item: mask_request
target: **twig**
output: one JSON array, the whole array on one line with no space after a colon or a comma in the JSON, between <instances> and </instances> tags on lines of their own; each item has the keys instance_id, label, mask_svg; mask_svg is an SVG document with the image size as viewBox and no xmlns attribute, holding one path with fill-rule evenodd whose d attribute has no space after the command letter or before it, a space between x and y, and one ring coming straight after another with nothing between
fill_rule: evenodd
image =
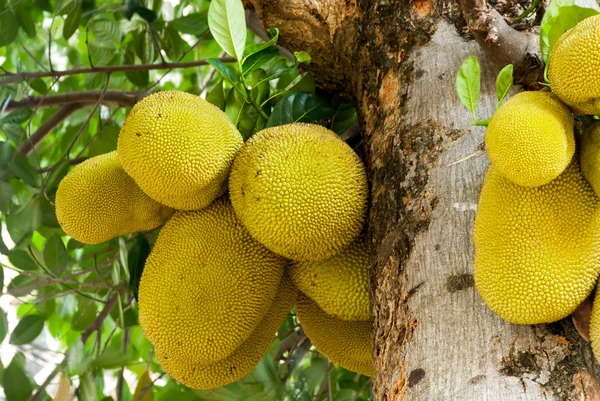
<instances>
[{"instance_id":1,"label":"twig","mask_svg":"<svg viewBox=\"0 0 600 401\"><path fill-rule=\"evenodd\" d=\"M90 68L81 68L59 71L54 70L50 71L36 72L29 72L17 73L10 75L4 74L0 75L0 86L5 86L12 83L33 78L52 77L61 77L81 74L100 73L112 73L130 71L145 71L165 69L171 69L188 68L208 65L207 60L199 60L190 62L172 62L174 63L165 62L154 64L123 65L115 66L102 66ZM232 62L236 60L230 57L219 59L225 63Z\"/></svg>"},{"instance_id":2,"label":"twig","mask_svg":"<svg viewBox=\"0 0 600 401\"><path fill-rule=\"evenodd\" d=\"M7 110L12 110L24 107L32 107L36 106L43 108L56 107L62 105L74 103L78 103L84 105L93 105L102 97L102 104L106 106L118 106L130 108L145 96L145 93L134 91L108 91L102 96L102 91L80 91L44 96L32 96L24 98L18 101L12 101L8 103Z\"/></svg>"},{"instance_id":3,"label":"twig","mask_svg":"<svg viewBox=\"0 0 600 401\"><path fill-rule=\"evenodd\" d=\"M81 335L81 341L85 344L90 336L102 325L105 319L110 313L116 304L118 300L117 294L113 294L109 300L106 303L103 309L96 318Z\"/></svg>"},{"instance_id":4,"label":"twig","mask_svg":"<svg viewBox=\"0 0 600 401\"><path fill-rule=\"evenodd\" d=\"M297 347L299 343L306 339L306 335L301 327L300 329L296 331L280 342L278 351L276 355L274 360L277 361L282 359L285 353L293 350Z\"/></svg>"},{"instance_id":5,"label":"twig","mask_svg":"<svg viewBox=\"0 0 600 401\"><path fill-rule=\"evenodd\" d=\"M352 401L356 401L358 398L366 388L366 387L372 383L372 380L370 379L365 381L358 392L357 391L351 400Z\"/></svg>"},{"instance_id":6,"label":"twig","mask_svg":"<svg viewBox=\"0 0 600 401\"><path fill-rule=\"evenodd\" d=\"M56 365L55 369L51 372L41 385L40 385L35 393L30 397L28 401L37 401L42 393L44 392L46 388L54 378L60 371L64 365L67 360L67 354L65 354L65 356L60 364Z\"/></svg>"},{"instance_id":7,"label":"twig","mask_svg":"<svg viewBox=\"0 0 600 401\"><path fill-rule=\"evenodd\" d=\"M147 386L143 389L139 397L134 400L135 401L141 401L149 390L151 389L158 380L165 376L166 372L163 372Z\"/></svg>"},{"instance_id":8,"label":"twig","mask_svg":"<svg viewBox=\"0 0 600 401\"><path fill-rule=\"evenodd\" d=\"M316 396L315 397L315 401L318 401L325 392L327 392L328 398L329 400L330 394L330 390L329 392L330 384L330 372L333 366L333 364L328 360L327 359L328 364L327 375L327 379L322 382L318 392Z\"/></svg>"},{"instance_id":9,"label":"twig","mask_svg":"<svg viewBox=\"0 0 600 401\"><path fill-rule=\"evenodd\" d=\"M68 162L69 165L76 165L81 163L88 159L87 157L77 157L73 159L70 159ZM43 173L51 171L54 167L55 166L47 166L49 167L40 168L38 171L41 173Z\"/></svg>"},{"instance_id":10,"label":"twig","mask_svg":"<svg viewBox=\"0 0 600 401\"><path fill-rule=\"evenodd\" d=\"M120 370L120 371L117 383L117 401L123 401L123 393L124 377L125 365ZM122 350L126 355L129 344L130 330L127 328L123 328Z\"/></svg>"}]
</instances>

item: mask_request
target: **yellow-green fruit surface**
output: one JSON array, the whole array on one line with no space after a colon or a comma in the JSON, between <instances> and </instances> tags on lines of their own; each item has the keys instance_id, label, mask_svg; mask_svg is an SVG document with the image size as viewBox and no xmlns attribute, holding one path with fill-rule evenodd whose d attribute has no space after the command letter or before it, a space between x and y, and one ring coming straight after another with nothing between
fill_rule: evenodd
<instances>
[{"instance_id":1,"label":"yellow-green fruit surface","mask_svg":"<svg viewBox=\"0 0 600 401\"><path fill-rule=\"evenodd\" d=\"M289 266L289 273L295 286L303 293L317 303L320 308L328 314L343 320L368 320L370 316L370 307L368 290L370 263L370 254L368 244L365 237L361 236L348 247L337 255L322 261L314 262L292 262Z\"/></svg>"},{"instance_id":2,"label":"yellow-green fruit surface","mask_svg":"<svg viewBox=\"0 0 600 401\"><path fill-rule=\"evenodd\" d=\"M600 123L597 122L593 124L585 130L581 138L580 147L580 159L581 169L585 177L595 191L596 195L600 195Z\"/></svg>"},{"instance_id":3,"label":"yellow-green fruit surface","mask_svg":"<svg viewBox=\"0 0 600 401\"><path fill-rule=\"evenodd\" d=\"M150 197L168 206L182 210L197 210L206 206L226 191L228 174L233 160L243 141L242 137L225 113L200 97L183 92L173 91L164 91L147 96L135 105L127 117L120 132L117 149L124 169Z\"/></svg>"},{"instance_id":4,"label":"yellow-green fruit surface","mask_svg":"<svg viewBox=\"0 0 600 401\"><path fill-rule=\"evenodd\" d=\"M548 184L537 188L526 188L515 185L501 176L492 166L486 175L480 197L473 233L475 249L474 274L475 284L484 302L504 320L519 324L533 324L553 322L568 316L579 306L592 291L600 272L600 211L598 199L582 174L577 163L573 162L559 177Z\"/></svg>"},{"instance_id":5,"label":"yellow-green fruit surface","mask_svg":"<svg viewBox=\"0 0 600 401\"><path fill-rule=\"evenodd\" d=\"M488 126L485 137L485 144L492 166L503 176L515 184L527 187L537 187L548 183L562 173L572 159L575 150L574 129L574 119L568 108L550 92L522 92L512 97L496 111Z\"/></svg>"},{"instance_id":6,"label":"yellow-green fruit surface","mask_svg":"<svg viewBox=\"0 0 600 401\"><path fill-rule=\"evenodd\" d=\"M597 286L595 294L595 297L592 308L590 324L589 333L590 340L593 352L596 360L600 360L600 293Z\"/></svg>"},{"instance_id":7,"label":"yellow-green fruit surface","mask_svg":"<svg viewBox=\"0 0 600 401\"><path fill-rule=\"evenodd\" d=\"M350 321L342 320L327 314L319 308L317 304L304 294L300 293L297 299L295 308L297 316L306 334L318 351L332 362L349 370L371 377L375 375L372 353L371 330L371 324L369 320L358 320Z\"/></svg>"},{"instance_id":8,"label":"yellow-green fruit surface","mask_svg":"<svg viewBox=\"0 0 600 401\"><path fill-rule=\"evenodd\" d=\"M600 52L599 48L600 38L600 16L593 16L583 20L560 37L553 47L549 62L548 76L552 91L565 103L573 108L580 114L600 114Z\"/></svg>"},{"instance_id":9,"label":"yellow-green fruit surface","mask_svg":"<svg viewBox=\"0 0 600 401\"><path fill-rule=\"evenodd\" d=\"M177 212L162 229L154 247L146 262L139 287L139 321L145 335L163 357L208 364L225 358L244 342L266 314L275 296L284 270L285 260L271 252L252 238L236 216L228 200L222 197L203 210L192 212Z\"/></svg>"},{"instance_id":10,"label":"yellow-green fruit surface","mask_svg":"<svg viewBox=\"0 0 600 401\"><path fill-rule=\"evenodd\" d=\"M246 142L237 155L231 170L229 186L232 203L236 212L253 237L277 254L298 261L322 260L334 255L355 239L361 231L365 218L368 190L365 167L353 150L334 133L318 125L296 123L266 129L257 133Z\"/></svg>"},{"instance_id":11,"label":"yellow-green fruit surface","mask_svg":"<svg viewBox=\"0 0 600 401\"><path fill-rule=\"evenodd\" d=\"M110 152L89 159L78 165L66 175L60 183L56 195L56 213L58 221L66 234L79 241L88 244L97 244L121 235L155 228L165 223L175 211L149 198L125 172L121 165L116 152Z\"/></svg>"},{"instance_id":12,"label":"yellow-green fruit surface","mask_svg":"<svg viewBox=\"0 0 600 401\"><path fill-rule=\"evenodd\" d=\"M205 364L179 360L175 358L166 358L157 350L157 357L163 368L172 378L189 387L200 389L211 389L224 386L234 382L249 374L268 350L275 337L276 332L284 321L295 300L297 292L288 279L284 277L274 300L268 312L247 339L227 357L219 361L209 364ZM238 322L232 322L235 326Z\"/></svg>"}]
</instances>

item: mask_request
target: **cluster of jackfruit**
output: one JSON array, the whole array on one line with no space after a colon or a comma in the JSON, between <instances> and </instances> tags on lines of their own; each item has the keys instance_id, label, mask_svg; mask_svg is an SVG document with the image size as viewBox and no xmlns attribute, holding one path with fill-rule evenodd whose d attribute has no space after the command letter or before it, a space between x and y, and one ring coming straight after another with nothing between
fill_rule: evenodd
<instances>
[{"instance_id":1,"label":"cluster of jackfruit","mask_svg":"<svg viewBox=\"0 0 600 401\"><path fill-rule=\"evenodd\" d=\"M165 91L148 96L135 105L124 122L115 152L91 158L73 169L60 183L56 198L57 219L67 234L83 243L99 243L119 235L162 227L144 268L139 287L139 320L144 333L153 345L158 360L168 374L188 387L207 389L223 386L246 376L268 350L277 331L294 305L298 318L315 347L333 362L371 377L374 373L371 348L368 284L369 248L362 232L365 221L368 192L365 167L353 150L334 133L318 125L292 124L266 129L255 134L246 143L224 112L199 97L176 91Z\"/></svg>"},{"instance_id":2,"label":"cluster of jackfruit","mask_svg":"<svg viewBox=\"0 0 600 401\"><path fill-rule=\"evenodd\" d=\"M473 234L475 249L474 276L476 286L484 302L503 319L516 324L532 324L553 322L569 316L591 293L597 284L600 272L600 121L589 125L576 134L573 111L577 114L600 115L600 58L597 50L600 46L600 15L586 19L561 36L553 48L549 64L550 92L523 92L514 96L498 109L488 125L485 142L491 165L483 183ZM600 355L600 297L596 297L592 313L591 340L596 355Z\"/></svg>"}]
</instances>

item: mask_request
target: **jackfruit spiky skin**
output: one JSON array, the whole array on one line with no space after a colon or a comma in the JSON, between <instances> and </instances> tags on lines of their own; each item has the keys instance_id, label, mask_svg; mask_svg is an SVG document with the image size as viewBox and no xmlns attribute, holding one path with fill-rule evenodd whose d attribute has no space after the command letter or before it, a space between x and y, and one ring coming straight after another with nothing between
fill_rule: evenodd
<instances>
[{"instance_id":1,"label":"jackfruit spiky skin","mask_svg":"<svg viewBox=\"0 0 600 401\"><path fill-rule=\"evenodd\" d=\"M145 335L163 357L174 358L208 364L225 358L247 338L267 312L276 294L284 268L285 260L271 252L252 238L236 216L228 200L221 198L202 211L188 212L177 212L162 229L153 249L146 262L139 287L139 321Z\"/></svg>"},{"instance_id":2,"label":"jackfruit spiky skin","mask_svg":"<svg viewBox=\"0 0 600 401\"><path fill-rule=\"evenodd\" d=\"M297 291L293 286L288 278L284 276L276 296L269 310L245 342L233 351L230 355L219 361L209 364L205 364L182 361L175 358L166 358L157 350L157 357L163 368L172 378L189 387L200 389L211 389L224 386L244 377L251 372L268 350L275 337L275 333L286 318L296 298ZM238 322L232 322L235 326Z\"/></svg>"},{"instance_id":3,"label":"jackfruit spiky skin","mask_svg":"<svg viewBox=\"0 0 600 401\"><path fill-rule=\"evenodd\" d=\"M57 219L65 233L78 241L89 244L97 244L124 234L153 229L165 223L173 213L174 210L158 203L146 195L125 172L121 165L116 152L110 152L89 159L78 165L65 176L59 185L56 195L56 211Z\"/></svg>"},{"instance_id":4,"label":"jackfruit spiky skin","mask_svg":"<svg viewBox=\"0 0 600 401\"><path fill-rule=\"evenodd\" d=\"M243 142L242 137L225 113L200 97L179 91L166 91L149 95L136 104L128 115L120 132L117 149L124 169L150 197L168 206L181 210L197 210L206 206L226 191L228 174L233 159Z\"/></svg>"},{"instance_id":5,"label":"jackfruit spiky skin","mask_svg":"<svg viewBox=\"0 0 600 401\"><path fill-rule=\"evenodd\" d=\"M522 92L512 97L496 111L488 126L485 137L485 144L491 163L500 174L515 184L527 187L536 187L546 184L563 172L571 160L575 151L574 128L574 119L568 108L550 92Z\"/></svg>"},{"instance_id":6,"label":"jackfruit spiky skin","mask_svg":"<svg viewBox=\"0 0 600 401\"><path fill-rule=\"evenodd\" d=\"M585 19L562 35L553 46L549 62L548 76L552 91L565 103L581 114L600 114L600 52L597 47L600 42L600 16L593 16Z\"/></svg>"},{"instance_id":7,"label":"jackfruit spiky skin","mask_svg":"<svg viewBox=\"0 0 600 401\"><path fill-rule=\"evenodd\" d=\"M588 127L584 132L581 138L580 147L580 159L581 169L585 177L595 191L596 195L600 196L600 123L597 122Z\"/></svg>"},{"instance_id":8,"label":"jackfruit spiky skin","mask_svg":"<svg viewBox=\"0 0 600 401\"><path fill-rule=\"evenodd\" d=\"M306 334L318 351L332 362L346 369L371 377L375 375L372 352L371 329L371 322L367 320L342 320L327 314L312 300L304 294L299 293L296 302L295 309L297 317Z\"/></svg>"},{"instance_id":9,"label":"jackfruit spiky skin","mask_svg":"<svg viewBox=\"0 0 600 401\"><path fill-rule=\"evenodd\" d=\"M246 142L235 159L231 170L229 186L232 203L236 212L253 237L274 252L290 259L301 261L324 260L340 251L357 237L363 226L366 211L368 190L365 167L354 151L333 132L318 125L296 123L266 129L257 133Z\"/></svg>"},{"instance_id":10,"label":"jackfruit spiky skin","mask_svg":"<svg viewBox=\"0 0 600 401\"><path fill-rule=\"evenodd\" d=\"M343 251L326 260L315 262L291 262L288 270L294 284L300 291L315 301L322 310L328 314L343 320L368 320L370 316L370 306L368 288L369 284L370 256L368 244L365 237L361 236Z\"/></svg>"},{"instance_id":11,"label":"jackfruit spiky skin","mask_svg":"<svg viewBox=\"0 0 600 401\"><path fill-rule=\"evenodd\" d=\"M577 163L573 162L559 177L548 184L535 188L520 187L503 178L492 166L486 175L480 197L473 233L475 249L474 274L475 284L483 300L495 313L508 322L520 324L533 324L553 322L568 316L583 302L593 289L600 273L600 215L599 200L583 176Z\"/></svg>"}]
</instances>

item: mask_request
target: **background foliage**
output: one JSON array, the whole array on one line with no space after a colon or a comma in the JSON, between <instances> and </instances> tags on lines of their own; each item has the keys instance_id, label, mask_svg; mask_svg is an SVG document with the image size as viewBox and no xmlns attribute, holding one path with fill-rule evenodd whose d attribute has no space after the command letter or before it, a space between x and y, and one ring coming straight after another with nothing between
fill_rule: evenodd
<instances>
[{"instance_id":1,"label":"background foliage","mask_svg":"<svg viewBox=\"0 0 600 401\"><path fill-rule=\"evenodd\" d=\"M304 51L293 55L277 46L278 30L247 30L244 11L239 0L188 1L128 0L124 3L95 0L0 0L0 273L0 363L0 385L8 401L45 400L67 400L73 394L80 400L183 400L368 400L370 391L368 378L335 366L316 353L291 313L270 350L250 376L229 386L209 392L188 390L164 374L153 355L151 344L145 339L137 322L136 295L140 274L157 232L126 236L98 245L85 245L66 236L57 223L53 201L58 184L72 166L86 159L115 149L119 130L130 107L143 96L157 90L176 89L200 95L224 110L246 138L262 128L297 121L315 122L328 126L356 146L356 112L352 106L318 93L313 76L302 68L311 58Z\"/></svg>"}]
</instances>

